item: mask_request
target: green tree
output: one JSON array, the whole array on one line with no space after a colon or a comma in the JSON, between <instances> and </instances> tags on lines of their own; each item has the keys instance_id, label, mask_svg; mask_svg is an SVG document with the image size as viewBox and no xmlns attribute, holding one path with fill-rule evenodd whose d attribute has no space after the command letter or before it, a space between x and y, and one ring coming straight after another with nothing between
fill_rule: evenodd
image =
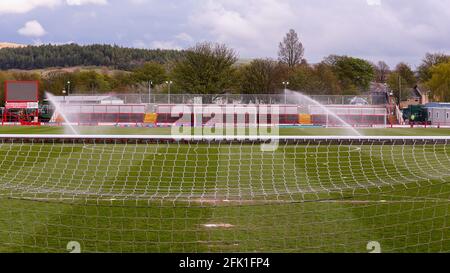
<instances>
[{"instance_id":1,"label":"green tree","mask_svg":"<svg viewBox=\"0 0 450 273\"><path fill-rule=\"evenodd\" d=\"M353 93L357 90L362 91L367 91L369 87L375 76L374 68L371 63L365 60L357 58L347 56L343 56L331 55L324 60L324 63L332 67L346 93Z\"/></svg>"},{"instance_id":2,"label":"green tree","mask_svg":"<svg viewBox=\"0 0 450 273\"><path fill-rule=\"evenodd\" d=\"M154 85L159 85L163 83L167 80L167 76L166 71L163 65L160 64L155 62L150 62L146 63L142 66L134 70L132 74L132 78L138 83L143 83L147 84L152 81Z\"/></svg>"},{"instance_id":3,"label":"green tree","mask_svg":"<svg viewBox=\"0 0 450 273\"><path fill-rule=\"evenodd\" d=\"M319 63L321 64L316 65L314 70L316 74L318 79L317 84L317 90L322 94L332 95L351 94L350 90L344 90L348 92L345 93L339 81L338 77L330 66L323 63Z\"/></svg>"},{"instance_id":4,"label":"green tree","mask_svg":"<svg viewBox=\"0 0 450 273\"><path fill-rule=\"evenodd\" d=\"M135 80L132 74L127 72L122 71L118 71L114 73L113 72L111 79L111 90L114 91L122 92L126 93L131 91L135 91L132 88L135 83Z\"/></svg>"},{"instance_id":5,"label":"green tree","mask_svg":"<svg viewBox=\"0 0 450 273\"><path fill-rule=\"evenodd\" d=\"M4 83L7 79L8 81L8 76L9 76L6 72L0 71L0 107L3 107L4 105Z\"/></svg>"},{"instance_id":6,"label":"green tree","mask_svg":"<svg viewBox=\"0 0 450 273\"><path fill-rule=\"evenodd\" d=\"M342 94L342 88L340 85L339 80L333 70L330 66L324 63L320 63L320 64L313 66L307 64L303 64L295 68L290 74L289 80L291 89L300 91L307 94L316 95L320 94L327 95L337 95Z\"/></svg>"},{"instance_id":7,"label":"green tree","mask_svg":"<svg viewBox=\"0 0 450 273\"><path fill-rule=\"evenodd\" d=\"M106 92L111 90L110 84L108 81L108 77L104 74L97 73L97 72L92 70L90 71L82 71L75 74L75 80L71 84L76 92L83 93L94 94L100 92Z\"/></svg>"},{"instance_id":8,"label":"green tree","mask_svg":"<svg viewBox=\"0 0 450 273\"><path fill-rule=\"evenodd\" d=\"M146 62L150 62L165 63L169 61L180 59L183 55L183 51L167 50L155 50L128 48L108 45L90 45L82 46L75 44L69 44L67 45L52 45L30 46L22 48L8 48L0 49L0 69L23 69L27 70L51 67L95 66L103 66L112 67L119 69L130 70Z\"/></svg>"},{"instance_id":9,"label":"green tree","mask_svg":"<svg viewBox=\"0 0 450 273\"><path fill-rule=\"evenodd\" d=\"M431 78L426 84L430 89L434 98L439 101L450 101L450 62L446 62L448 63L443 63L435 66L430 69Z\"/></svg>"},{"instance_id":10,"label":"green tree","mask_svg":"<svg viewBox=\"0 0 450 273\"><path fill-rule=\"evenodd\" d=\"M64 71L58 70L56 71L52 71L47 73L43 76L41 84L42 84L45 90L53 94L54 95L63 95L62 91L66 89L66 92L69 87L68 82L71 81L70 88L69 92L70 91L74 90L75 86L75 81L74 73L69 73Z\"/></svg>"},{"instance_id":11,"label":"green tree","mask_svg":"<svg viewBox=\"0 0 450 273\"><path fill-rule=\"evenodd\" d=\"M241 78L240 89L243 94L271 94L280 93L283 91L283 87L282 82L287 80L288 76L286 66L275 61L268 59L255 59L250 64L242 67L242 73Z\"/></svg>"},{"instance_id":12,"label":"green tree","mask_svg":"<svg viewBox=\"0 0 450 273\"><path fill-rule=\"evenodd\" d=\"M417 84L417 80L414 73L412 69L408 64L401 62L396 67L395 72L397 72L401 77L404 86L411 88L415 86Z\"/></svg>"},{"instance_id":13,"label":"green tree","mask_svg":"<svg viewBox=\"0 0 450 273\"><path fill-rule=\"evenodd\" d=\"M418 68L418 76L421 82L426 82L430 80L432 76L432 74L431 70L433 67L438 65L444 63L450 62L450 55L447 55L443 53L427 53L423 60L422 59L422 63Z\"/></svg>"},{"instance_id":14,"label":"green tree","mask_svg":"<svg viewBox=\"0 0 450 273\"><path fill-rule=\"evenodd\" d=\"M402 90L404 93L405 89L406 88L402 88L401 83L401 79L400 75L397 71L393 71L395 72L390 73L388 77L387 82L389 88L393 93L396 98L397 98L397 102L400 103L400 101L404 99L404 94L401 99L400 96L402 95L400 91Z\"/></svg>"},{"instance_id":15,"label":"green tree","mask_svg":"<svg viewBox=\"0 0 450 273\"><path fill-rule=\"evenodd\" d=\"M315 92L316 82L318 81L317 76L315 72L313 67L307 64L303 64L296 67L289 73L289 80L290 86L289 84L290 89L300 91L307 94L311 94Z\"/></svg>"},{"instance_id":16,"label":"green tree","mask_svg":"<svg viewBox=\"0 0 450 273\"><path fill-rule=\"evenodd\" d=\"M417 85L417 80L410 66L404 63L399 63L394 71L389 74L387 81L388 86L393 93L396 97L399 103L407 99L407 94L409 90Z\"/></svg>"},{"instance_id":17,"label":"green tree","mask_svg":"<svg viewBox=\"0 0 450 273\"><path fill-rule=\"evenodd\" d=\"M232 83L234 70L233 66L237 61L237 55L233 50L222 44L200 43L187 51L184 58L175 65L172 74L175 86L174 90L180 90L184 92L195 94L209 94L222 93L231 87L234 84Z\"/></svg>"}]
</instances>

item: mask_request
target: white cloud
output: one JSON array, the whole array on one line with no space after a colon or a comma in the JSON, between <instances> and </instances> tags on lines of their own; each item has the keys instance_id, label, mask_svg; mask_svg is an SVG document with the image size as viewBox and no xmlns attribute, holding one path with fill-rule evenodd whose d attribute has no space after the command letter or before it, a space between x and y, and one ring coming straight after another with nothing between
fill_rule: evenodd
<instances>
[{"instance_id":1,"label":"white cloud","mask_svg":"<svg viewBox=\"0 0 450 273\"><path fill-rule=\"evenodd\" d=\"M18 32L20 34L27 37L40 37L45 35L46 33L45 29L42 26L38 21L34 20L32 21L28 21L25 25L25 26L19 29Z\"/></svg>"},{"instance_id":2,"label":"white cloud","mask_svg":"<svg viewBox=\"0 0 450 273\"><path fill-rule=\"evenodd\" d=\"M148 0L129 0L130 3L138 5L143 4L149 3L146 1Z\"/></svg>"},{"instance_id":3,"label":"white cloud","mask_svg":"<svg viewBox=\"0 0 450 273\"><path fill-rule=\"evenodd\" d=\"M194 41L193 37L188 34L183 32L184 33L181 33L175 36L175 38L181 41L191 43Z\"/></svg>"},{"instance_id":4,"label":"white cloud","mask_svg":"<svg viewBox=\"0 0 450 273\"><path fill-rule=\"evenodd\" d=\"M44 7L51 8L56 6L60 4L62 0L0 0L0 14L5 13L25 13L30 11L38 7Z\"/></svg>"},{"instance_id":5,"label":"white cloud","mask_svg":"<svg viewBox=\"0 0 450 273\"><path fill-rule=\"evenodd\" d=\"M172 49L181 50L182 48L181 46L172 41L155 41L151 43L151 48L158 49Z\"/></svg>"},{"instance_id":6,"label":"white cloud","mask_svg":"<svg viewBox=\"0 0 450 273\"><path fill-rule=\"evenodd\" d=\"M183 47L173 41L154 41L150 43L140 40L135 40L132 44L133 48L152 49L170 49L179 50L183 49Z\"/></svg>"},{"instance_id":7,"label":"white cloud","mask_svg":"<svg viewBox=\"0 0 450 273\"><path fill-rule=\"evenodd\" d=\"M79 6L89 4L103 5L108 4L108 1L106 0L66 0L66 2L68 5L75 6Z\"/></svg>"},{"instance_id":8,"label":"white cloud","mask_svg":"<svg viewBox=\"0 0 450 273\"><path fill-rule=\"evenodd\" d=\"M258 52L265 54L272 52L273 56L273 45L282 38L282 35L288 30L292 23L298 15L287 1L269 0L250 0L246 1L234 0L205 0L203 7L198 13L193 14L190 18L190 24L198 31L207 31L219 42L228 44L234 47L243 54L248 56Z\"/></svg>"},{"instance_id":9,"label":"white cloud","mask_svg":"<svg viewBox=\"0 0 450 273\"><path fill-rule=\"evenodd\" d=\"M386 1L376 0L318 0L308 1L288 0L201 0L201 7L191 15L188 23L190 33L203 34L202 38L225 43L236 49L244 57L276 57L278 43L291 27L297 31L306 48L305 57L312 62L317 62L329 54L346 54L364 58L374 61L381 59L388 61L392 64L402 60L416 62L428 51L432 52L444 47L448 50L450 27L450 9L444 4L449 0L431 0L427 1L411 0ZM417 10L422 14L433 14L433 16L419 16Z\"/></svg>"},{"instance_id":10,"label":"white cloud","mask_svg":"<svg viewBox=\"0 0 450 273\"><path fill-rule=\"evenodd\" d=\"M140 40L137 40L133 42L133 47L138 48L144 49L148 47L148 46L144 41Z\"/></svg>"},{"instance_id":11,"label":"white cloud","mask_svg":"<svg viewBox=\"0 0 450 273\"><path fill-rule=\"evenodd\" d=\"M36 9L32 16L45 26L52 26L52 39L73 40L79 43L88 43L103 42L148 48L175 48L186 47L200 41L209 41L225 43L234 48L243 58L262 57L277 57L278 45L287 31L292 28L297 31L306 49L305 56L309 62L318 62L330 54L345 54L365 58L372 61L385 60L392 66L401 60L417 65L426 52L441 52L450 53L450 10L448 6L450 0L332 0L190 0L186 1L172 0L18 0L0 0L0 19L6 13L24 13ZM17 20L23 16L18 16L13 20L6 19L6 26L0 29L0 37L8 35L8 28L18 29ZM90 9L78 9L73 7L91 4ZM50 8L58 8L58 12L50 12Z\"/></svg>"},{"instance_id":12,"label":"white cloud","mask_svg":"<svg viewBox=\"0 0 450 273\"><path fill-rule=\"evenodd\" d=\"M36 8L42 7L49 8L53 8L62 4L65 3L70 6L78 6L85 5L89 4L102 5L108 4L108 0L0 0L0 14L15 13L26 13Z\"/></svg>"},{"instance_id":13,"label":"white cloud","mask_svg":"<svg viewBox=\"0 0 450 273\"><path fill-rule=\"evenodd\" d=\"M368 5L371 6L380 6L381 4L381 0L366 0Z\"/></svg>"}]
</instances>

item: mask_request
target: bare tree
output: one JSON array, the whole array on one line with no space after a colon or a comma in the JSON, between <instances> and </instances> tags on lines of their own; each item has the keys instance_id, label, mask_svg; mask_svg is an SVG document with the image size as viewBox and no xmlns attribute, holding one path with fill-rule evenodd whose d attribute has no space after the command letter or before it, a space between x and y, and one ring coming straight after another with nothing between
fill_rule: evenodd
<instances>
[{"instance_id":1,"label":"bare tree","mask_svg":"<svg viewBox=\"0 0 450 273\"><path fill-rule=\"evenodd\" d=\"M302 62L304 54L304 49L303 45L299 39L298 34L292 28L287 34L283 41L279 45L279 61L286 64L290 67L294 67Z\"/></svg>"},{"instance_id":2,"label":"bare tree","mask_svg":"<svg viewBox=\"0 0 450 273\"><path fill-rule=\"evenodd\" d=\"M377 77L377 81L381 83L385 83L387 80L388 76L390 72L390 67L383 61L379 61L377 65L375 67Z\"/></svg>"}]
</instances>

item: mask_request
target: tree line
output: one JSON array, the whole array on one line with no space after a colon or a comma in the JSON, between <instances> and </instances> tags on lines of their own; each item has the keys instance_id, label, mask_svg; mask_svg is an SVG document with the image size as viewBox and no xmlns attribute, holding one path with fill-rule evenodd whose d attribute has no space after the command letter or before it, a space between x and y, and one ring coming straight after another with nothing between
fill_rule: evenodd
<instances>
[{"instance_id":1,"label":"tree line","mask_svg":"<svg viewBox=\"0 0 450 273\"><path fill-rule=\"evenodd\" d=\"M141 65L146 62L152 61L159 63L164 63L178 59L183 55L183 51L171 50L163 50L157 49L153 50L129 48L107 45L92 45L82 46L75 44L69 44L65 45L52 45L30 46L19 48L8 48L0 49L0 70L15 69L21 69L26 70L39 69L51 67L97 66L106 66L118 69L129 70Z\"/></svg>"},{"instance_id":2,"label":"tree line","mask_svg":"<svg viewBox=\"0 0 450 273\"><path fill-rule=\"evenodd\" d=\"M200 43L182 52L168 54L164 58L132 65L122 71L100 70L86 70L80 69L70 72L59 70L44 73L0 72L0 79L40 79L42 91L47 90L59 94L69 88L73 92L90 94L108 92L132 93L147 92L149 86L153 87L153 92L165 93L169 91L173 93L210 94L237 93L242 94L271 94L282 93L287 88L314 95L357 95L367 93L372 82L385 83L397 97L403 92L418 85L427 90L434 99L440 101L450 101L450 56L442 53L427 54L416 72L407 63L399 63L393 70L383 61L374 64L366 60L349 56L330 55L317 64L310 64L304 58L305 49L295 30L290 30L279 46L278 59L255 59L248 63L240 63L237 53L226 45L206 42ZM70 87L66 84L70 81Z\"/></svg>"}]
</instances>

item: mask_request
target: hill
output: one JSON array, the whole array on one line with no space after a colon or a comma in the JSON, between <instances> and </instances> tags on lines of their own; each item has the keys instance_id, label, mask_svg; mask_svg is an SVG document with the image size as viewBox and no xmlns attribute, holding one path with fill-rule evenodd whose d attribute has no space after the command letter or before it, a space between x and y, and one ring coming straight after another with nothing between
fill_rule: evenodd
<instances>
[{"instance_id":1,"label":"hill","mask_svg":"<svg viewBox=\"0 0 450 273\"><path fill-rule=\"evenodd\" d=\"M20 44L5 42L0 42L0 49L7 48L22 48L27 46L25 45Z\"/></svg>"},{"instance_id":2,"label":"hill","mask_svg":"<svg viewBox=\"0 0 450 273\"><path fill-rule=\"evenodd\" d=\"M54 74L75 73L80 72L93 71L100 74L107 75L111 76L117 73L131 73L131 72L124 70L112 69L114 68L103 66L78 66L74 67L53 67L38 69L27 70L19 69L10 69L3 72L21 74L22 76L27 74L30 75L34 74L39 75L43 78L47 78L50 75Z\"/></svg>"},{"instance_id":3,"label":"hill","mask_svg":"<svg viewBox=\"0 0 450 273\"><path fill-rule=\"evenodd\" d=\"M160 63L165 63L179 59L184 55L183 51L174 50L146 49L127 48L123 47L107 45L89 45L83 46L75 44L70 44L66 45L49 45L18 47L9 47L0 49L0 70L19 69L26 70L41 69L51 67L68 67L89 66L110 67L114 69L129 70L146 62L152 61Z\"/></svg>"}]
</instances>

